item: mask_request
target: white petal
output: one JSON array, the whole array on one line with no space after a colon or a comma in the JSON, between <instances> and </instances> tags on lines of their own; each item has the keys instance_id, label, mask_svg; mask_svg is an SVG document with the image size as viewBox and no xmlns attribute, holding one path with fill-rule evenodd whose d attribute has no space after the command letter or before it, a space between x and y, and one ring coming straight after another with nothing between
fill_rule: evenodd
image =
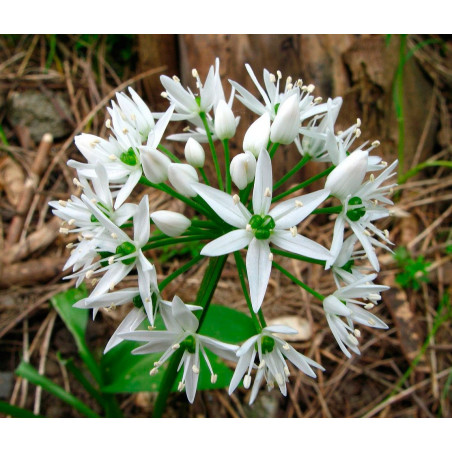
<instances>
[{"instance_id":1,"label":"white petal","mask_svg":"<svg viewBox=\"0 0 452 452\"><path fill-rule=\"evenodd\" d=\"M294 237L291 232L283 230L275 230L270 240L274 244L284 250L314 259L322 260L326 261L331 258L331 254L326 248L310 239L298 234Z\"/></svg>"},{"instance_id":2,"label":"white petal","mask_svg":"<svg viewBox=\"0 0 452 452\"><path fill-rule=\"evenodd\" d=\"M120 207L128 197L131 193L137 184L142 175L142 171L141 167L137 170L135 170L130 173L126 182L117 195L114 207L116 209Z\"/></svg>"},{"instance_id":3,"label":"white petal","mask_svg":"<svg viewBox=\"0 0 452 452\"><path fill-rule=\"evenodd\" d=\"M279 204L268 213L275 221L277 229L286 229L298 224L303 220L329 196L329 191L324 189L309 194L290 199ZM298 208L297 203L303 204Z\"/></svg>"},{"instance_id":4,"label":"white petal","mask_svg":"<svg viewBox=\"0 0 452 452\"><path fill-rule=\"evenodd\" d=\"M201 184L193 184L192 187L224 221L233 226L244 229L246 225L251 217L251 215L242 203L235 204L232 196L212 187Z\"/></svg>"},{"instance_id":5,"label":"white petal","mask_svg":"<svg viewBox=\"0 0 452 452\"><path fill-rule=\"evenodd\" d=\"M350 226L365 250L370 263L377 272L381 269L374 249L370 241L368 236L364 233L364 229L358 224L356 222L350 221Z\"/></svg>"},{"instance_id":6,"label":"white petal","mask_svg":"<svg viewBox=\"0 0 452 452\"><path fill-rule=\"evenodd\" d=\"M218 256L227 254L245 248L249 244L253 237L252 232L247 231L244 229L238 229L225 234L209 243L201 250L201 255L212 256Z\"/></svg>"},{"instance_id":7,"label":"white petal","mask_svg":"<svg viewBox=\"0 0 452 452\"><path fill-rule=\"evenodd\" d=\"M256 215L266 215L268 212L271 204L272 194L272 169L271 160L267 150L263 149L259 155L256 167L256 172L253 193L253 210Z\"/></svg>"},{"instance_id":8,"label":"white petal","mask_svg":"<svg viewBox=\"0 0 452 452\"><path fill-rule=\"evenodd\" d=\"M134 240L140 247L144 246L147 242L149 238L150 234L150 225L149 204L148 195L145 195L139 203L137 212L133 219L134 227Z\"/></svg>"},{"instance_id":9,"label":"white petal","mask_svg":"<svg viewBox=\"0 0 452 452\"><path fill-rule=\"evenodd\" d=\"M268 242L264 240L260 240L253 238L249 246L246 258L246 265L250 290L250 295L254 313L259 310L265 295L272 267L272 262L269 258L270 250Z\"/></svg>"},{"instance_id":10,"label":"white petal","mask_svg":"<svg viewBox=\"0 0 452 452\"><path fill-rule=\"evenodd\" d=\"M188 308L178 296L174 296L172 303L172 310L173 316L186 333L187 332L195 333L199 326L199 322L195 315L191 312Z\"/></svg>"}]
</instances>

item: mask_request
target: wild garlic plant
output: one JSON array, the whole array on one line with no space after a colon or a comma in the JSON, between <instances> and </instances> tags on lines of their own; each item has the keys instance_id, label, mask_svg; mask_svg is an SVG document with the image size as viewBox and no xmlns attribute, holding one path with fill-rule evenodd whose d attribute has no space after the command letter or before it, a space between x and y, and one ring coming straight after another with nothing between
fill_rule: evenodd
<instances>
[{"instance_id":1,"label":"wild garlic plant","mask_svg":"<svg viewBox=\"0 0 452 452\"><path fill-rule=\"evenodd\" d=\"M279 271L321 302L331 331L344 355L359 354L360 325L385 329L387 325L370 312L388 287L374 283L379 267L376 248L389 249L389 232L378 229L376 221L389 216L390 194L394 185L384 183L393 176L397 162L388 165L372 152L380 142L355 144L360 135L360 119L343 132L335 132L335 125L342 103L342 98L323 100L314 96L314 86L263 70L263 86L248 64L246 68L259 93L257 97L236 82L230 80L231 92L227 100L220 77L218 58L203 84L196 70L192 71L196 88L184 88L178 77L160 77L170 107L164 113L153 113L133 89L129 87L129 95L119 92L110 107L107 125L111 132L107 139L88 134L80 134L74 142L87 162L69 161L68 165L76 170L78 175L74 182L82 191L81 196L50 203L54 214L64 220L60 233L75 235L76 239L67 246L72 251L64 269L72 267L77 286L87 279L93 288L91 294L75 304L77 308L93 309L93 316L100 310L130 303L131 309L106 345L105 353L125 340L143 342L133 354L162 353L150 371L150 378L160 371L165 372L161 388L163 400L179 378L178 388L185 391L190 402L194 401L202 360L210 371L212 385L218 377L206 351L237 364L229 388L231 394L241 382L246 389L252 386L249 402L253 403L264 379L270 389L276 384L284 396L291 371L288 362L313 379L322 366L299 352L279 336L297 332L288 326L267 326L264 312L268 282L272 272ZM229 255L233 256L241 286L256 333L242 343L232 344L201 334L200 330ZM205 244L199 254L168 276L159 278L146 251L191 242ZM333 276L337 289L332 293L322 294L296 277L280 264L280 256L319 265ZM183 293L165 301L164 287L205 259L209 261L196 300L187 300ZM192 217L176 212L153 209L146 194L137 205L127 201L137 185L164 192L185 204ZM304 221L312 215L335 215L334 230L330 243L323 245L300 233ZM232 110L235 99L257 115L238 147L244 150L233 157L230 152L230 141L234 138L239 120ZM165 139L185 142L185 163L162 144L169 121L184 121L188 123L181 133L170 135ZM327 162L329 168L283 192L279 188L310 162ZM282 146L292 146L292 152L300 155L300 162L279 180L273 179ZM125 275L133 275L134 287L117 289ZM215 169L215 179L203 169L209 157ZM315 181L323 181L324 188L314 191L308 189ZM333 198L334 207L320 207L328 198ZM155 328L158 318L165 329ZM304 188L304 194L292 195Z\"/></svg>"}]
</instances>

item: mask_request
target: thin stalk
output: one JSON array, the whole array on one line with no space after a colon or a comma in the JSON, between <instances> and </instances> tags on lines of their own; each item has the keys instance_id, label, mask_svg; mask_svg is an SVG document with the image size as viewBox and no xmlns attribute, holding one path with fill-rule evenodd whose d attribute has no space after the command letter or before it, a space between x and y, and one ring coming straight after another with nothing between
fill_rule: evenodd
<instances>
[{"instance_id":1,"label":"thin stalk","mask_svg":"<svg viewBox=\"0 0 452 452\"><path fill-rule=\"evenodd\" d=\"M216 172L219 189L223 191L223 184L220 167L219 164L218 159L215 148L212 138L209 126L208 127L207 118L205 112L200 112L200 117L203 123L207 136Z\"/></svg>"},{"instance_id":2,"label":"thin stalk","mask_svg":"<svg viewBox=\"0 0 452 452\"><path fill-rule=\"evenodd\" d=\"M199 262L206 257L202 255L199 255L194 258L182 266L166 278L158 285L159 287L159 291L161 291L172 281L180 275L188 270Z\"/></svg>"},{"instance_id":3,"label":"thin stalk","mask_svg":"<svg viewBox=\"0 0 452 452\"><path fill-rule=\"evenodd\" d=\"M235 251L234 255L241 284L242 290L244 294L252 319L256 327L257 333L261 333L262 327L256 314L253 309L251 301L246 285L245 279L246 271L246 267L241 256L239 251Z\"/></svg>"},{"instance_id":4,"label":"thin stalk","mask_svg":"<svg viewBox=\"0 0 452 452\"><path fill-rule=\"evenodd\" d=\"M325 297L308 286L278 264L274 262L273 261L273 266L290 279L296 284L303 288L304 289L312 295L317 298L321 301L323 301Z\"/></svg>"},{"instance_id":5,"label":"thin stalk","mask_svg":"<svg viewBox=\"0 0 452 452\"><path fill-rule=\"evenodd\" d=\"M290 178L302 168L311 158L309 155L305 155L299 162L297 165L278 181L273 185L273 191L277 190L281 185L282 185Z\"/></svg>"},{"instance_id":6,"label":"thin stalk","mask_svg":"<svg viewBox=\"0 0 452 452\"><path fill-rule=\"evenodd\" d=\"M318 264L324 266L326 262L322 260L319 260L303 256L293 253L281 250L280 249L270 248L270 251L275 255L279 255L290 258L298 260L315 264Z\"/></svg>"},{"instance_id":7,"label":"thin stalk","mask_svg":"<svg viewBox=\"0 0 452 452\"><path fill-rule=\"evenodd\" d=\"M150 187L155 188L168 194L182 201L192 208L205 215L210 216L206 212L206 210L196 202L191 199L180 194L174 190L170 187L164 184L155 184L153 183L143 176L142 175L139 182L145 185Z\"/></svg>"},{"instance_id":8,"label":"thin stalk","mask_svg":"<svg viewBox=\"0 0 452 452\"><path fill-rule=\"evenodd\" d=\"M176 244L185 243L195 241L199 241L208 238L216 238L216 235L211 237L207 235L195 235L187 237L181 237L176 239L172 238L163 239L155 242L156 243L150 243L142 247L143 252L144 251L157 248L171 245Z\"/></svg>"},{"instance_id":9,"label":"thin stalk","mask_svg":"<svg viewBox=\"0 0 452 452\"><path fill-rule=\"evenodd\" d=\"M335 167L336 166L331 166L331 167L327 169L305 181L278 195L274 197L273 196L272 203L277 201L302 188L304 188L309 185L318 180L328 175Z\"/></svg>"},{"instance_id":10,"label":"thin stalk","mask_svg":"<svg viewBox=\"0 0 452 452\"><path fill-rule=\"evenodd\" d=\"M180 159L174 155L171 151L164 147L163 145L159 144L157 147L157 148L169 157L173 162L177 163L181 163Z\"/></svg>"},{"instance_id":11,"label":"thin stalk","mask_svg":"<svg viewBox=\"0 0 452 452\"><path fill-rule=\"evenodd\" d=\"M248 200L250 192L254 185L254 184L252 181L246 188L240 191L240 202L241 200L242 204L246 204Z\"/></svg>"},{"instance_id":12,"label":"thin stalk","mask_svg":"<svg viewBox=\"0 0 452 452\"><path fill-rule=\"evenodd\" d=\"M270 158L272 159L276 152L276 151L278 148L280 144L278 143L273 143L273 144L269 152Z\"/></svg>"},{"instance_id":13,"label":"thin stalk","mask_svg":"<svg viewBox=\"0 0 452 452\"><path fill-rule=\"evenodd\" d=\"M225 172L226 184L225 182L226 188L226 192L230 194L231 192L231 185L230 164L230 157L229 140L224 138L223 143L225 159Z\"/></svg>"},{"instance_id":14,"label":"thin stalk","mask_svg":"<svg viewBox=\"0 0 452 452\"><path fill-rule=\"evenodd\" d=\"M393 93L393 97L394 101L398 126L398 157L400 170L398 176L398 182L400 185L400 181L404 174L405 170L404 156L405 140L404 113L403 99L404 97L404 86L403 71L405 62L406 54L407 35L405 34L400 35L399 58L399 62L396 74Z\"/></svg>"},{"instance_id":15,"label":"thin stalk","mask_svg":"<svg viewBox=\"0 0 452 452\"><path fill-rule=\"evenodd\" d=\"M195 304L203 307L199 323L199 329L202 324L215 291L228 255L221 256L210 258L208 266L200 286L196 299ZM153 417L162 417L165 410L168 396L176 380L178 372L177 369L184 351L183 346L175 352L169 361L169 364L165 372L154 407L153 413Z\"/></svg>"},{"instance_id":16,"label":"thin stalk","mask_svg":"<svg viewBox=\"0 0 452 452\"><path fill-rule=\"evenodd\" d=\"M217 225L213 222L208 220L191 220L191 224L196 227L200 227L210 229L217 229Z\"/></svg>"},{"instance_id":17,"label":"thin stalk","mask_svg":"<svg viewBox=\"0 0 452 452\"><path fill-rule=\"evenodd\" d=\"M199 170L202 177L206 185L210 186L210 183L204 170L201 166L199 169Z\"/></svg>"},{"instance_id":18,"label":"thin stalk","mask_svg":"<svg viewBox=\"0 0 452 452\"><path fill-rule=\"evenodd\" d=\"M322 208L316 209L311 212L314 214L329 214L338 213L342 212L343 207L341 206L333 206L335 207Z\"/></svg>"},{"instance_id":19,"label":"thin stalk","mask_svg":"<svg viewBox=\"0 0 452 452\"><path fill-rule=\"evenodd\" d=\"M422 170L427 167L436 167L434 166L441 167L452 168L452 162L448 161L439 160L435 161L429 161L423 162L419 164L412 168L404 174L400 175L398 184L404 184L408 179L412 177Z\"/></svg>"}]
</instances>

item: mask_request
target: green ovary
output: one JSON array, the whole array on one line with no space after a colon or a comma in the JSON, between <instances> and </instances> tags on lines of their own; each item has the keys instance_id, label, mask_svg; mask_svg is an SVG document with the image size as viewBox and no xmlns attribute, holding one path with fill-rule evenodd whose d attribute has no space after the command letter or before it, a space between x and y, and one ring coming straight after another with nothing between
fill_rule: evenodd
<instances>
[{"instance_id":1,"label":"green ovary","mask_svg":"<svg viewBox=\"0 0 452 452\"><path fill-rule=\"evenodd\" d=\"M355 209L349 210L348 209L347 216L348 218L353 221L357 221L365 215L366 211L364 206ZM361 205L363 203L362 202L361 198L357 197L352 197L349 202L349 206L357 205Z\"/></svg>"},{"instance_id":2,"label":"green ovary","mask_svg":"<svg viewBox=\"0 0 452 452\"><path fill-rule=\"evenodd\" d=\"M135 152L133 148L129 148L126 152L123 152L120 156L120 160L127 165L131 166L135 166L136 165L138 161Z\"/></svg>"},{"instance_id":3,"label":"green ovary","mask_svg":"<svg viewBox=\"0 0 452 452\"><path fill-rule=\"evenodd\" d=\"M268 240L275 226L275 221L271 216L267 215L263 216L259 215L253 215L250 220L249 223L251 227L256 238L262 240Z\"/></svg>"},{"instance_id":4,"label":"green ovary","mask_svg":"<svg viewBox=\"0 0 452 452\"><path fill-rule=\"evenodd\" d=\"M132 243L128 242L124 242L116 248L116 254L118 254L122 257L127 256L135 252L136 248ZM122 260L121 262L125 265L129 265L135 262L135 256Z\"/></svg>"}]
</instances>

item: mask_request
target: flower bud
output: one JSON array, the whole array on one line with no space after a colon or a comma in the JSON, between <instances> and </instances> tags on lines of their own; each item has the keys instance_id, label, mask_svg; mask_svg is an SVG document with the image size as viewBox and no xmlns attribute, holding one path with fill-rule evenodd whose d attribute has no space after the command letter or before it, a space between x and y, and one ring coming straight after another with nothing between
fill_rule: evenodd
<instances>
[{"instance_id":1,"label":"flower bud","mask_svg":"<svg viewBox=\"0 0 452 452\"><path fill-rule=\"evenodd\" d=\"M224 100L220 100L217 106L215 113L215 132L217 136L220 140L228 139L232 138L235 134L236 130L236 122L232 111L228 104Z\"/></svg>"},{"instance_id":2,"label":"flower bud","mask_svg":"<svg viewBox=\"0 0 452 452\"><path fill-rule=\"evenodd\" d=\"M168 157L159 151L155 150L141 150L141 160L145 176L149 179L152 183L157 184L161 183L167 180L168 176L168 167L172 161Z\"/></svg>"},{"instance_id":3,"label":"flower bud","mask_svg":"<svg viewBox=\"0 0 452 452\"><path fill-rule=\"evenodd\" d=\"M267 111L266 113L259 118L250 126L245 134L243 143L243 147L244 151L249 151L257 158L262 148L266 148L269 139L270 133L270 117Z\"/></svg>"},{"instance_id":4,"label":"flower bud","mask_svg":"<svg viewBox=\"0 0 452 452\"><path fill-rule=\"evenodd\" d=\"M254 156L251 152L245 152L234 157L231 162L230 166L230 170L231 178L235 185L241 190L245 188L250 183L254 180L256 168L256 160Z\"/></svg>"},{"instance_id":5,"label":"flower bud","mask_svg":"<svg viewBox=\"0 0 452 452\"><path fill-rule=\"evenodd\" d=\"M192 166L188 164L174 163L170 163L168 170L168 178L171 184L173 185L177 192L183 195L191 197L195 197L197 194L190 185L199 181L198 176L196 170Z\"/></svg>"},{"instance_id":6,"label":"flower bud","mask_svg":"<svg viewBox=\"0 0 452 452\"><path fill-rule=\"evenodd\" d=\"M273 143L286 144L292 143L298 134L301 122L300 117L298 95L295 94L286 99L280 106L277 113L274 121L271 127L270 138Z\"/></svg>"},{"instance_id":7,"label":"flower bud","mask_svg":"<svg viewBox=\"0 0 452 452\"><path fill-rule=\"evenodd\" d=\"M368 151L356 150L344 159L330 174L327 178L325 185L325 188L329 190L332 195L342 200L356 192L360 186L363 180L367 170L368 158Z\"/></svg>"},{"instance_id":8,"label":"flower bud","mask_svg":"<svg viewBox=\"0 0 452 452\"><path fill-rule=\"evenodd\" d=\"M186 217L183 214L166 210L161 210L155 212L151 214L151 218L157 227L159 229L165 234L171 237L175 237L181 235L191 225L191 221Z\"/></svg>"},{"instance_id":9,"label":"flower bud","mask_svg":"<svg viewBox=\"0 0 452 452\"><path fill-rule=\"evenodd\" d=\"M203 147L194 139L190 137L187 142L185 146L185 150L184 151L186 160L191 166L200 168L204 166L205 158L205 153Z\"/></svg>"},{"instance_id":10,"label":"flower bud","mask_svg":"<svg viewBox=\"0 0 452 452\"><path fill-rule=\"evenodd\" d=\"M338 315L343 316L350 316L352 312L348 307L344 304L334 295L330 295L323 300L323 307L326 313Z\"/></svg>"}]
</instances>

